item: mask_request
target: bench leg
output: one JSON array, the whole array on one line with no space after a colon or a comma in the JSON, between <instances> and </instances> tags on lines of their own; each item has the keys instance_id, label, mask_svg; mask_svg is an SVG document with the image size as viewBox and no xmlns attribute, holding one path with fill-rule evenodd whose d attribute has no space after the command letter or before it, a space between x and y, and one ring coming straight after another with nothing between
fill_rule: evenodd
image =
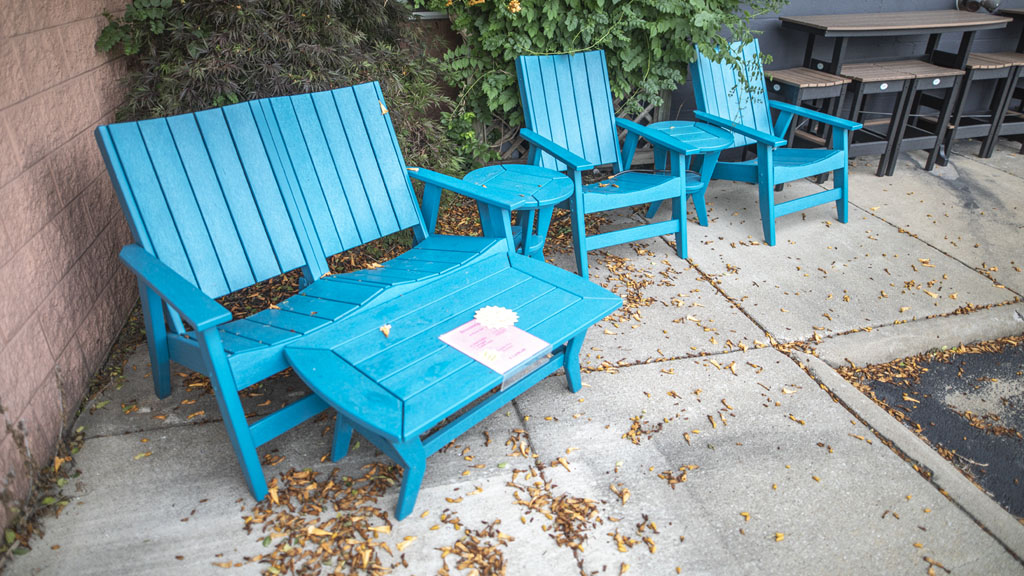
<instances>
[{"instance_id":1,"label":"bench leg","mask_svg":"<svg viewBox=\"0 0 1024 576\"><path fill-rule=\"evenodd\" d=\"M350 423L339 414L336 415L334 439L333 440L331 457L332 461L338 461L346 456L350 446L353 429Z\"/></svg>"},{"instance_id":2,"label":"bench leg","mask_svg":"<svg viewBox=\"0 0 1024 576\"><path fill-rule=\"evenodd\" d=\"M198 334L200 346L203 351L205 361L210 368L210 377L219 409L224 421L230 440L243 471L249 489L257 501L262 499L267 495L267 484L262 469L256 445L247 421L235 381L230 369L217 328L212 328Z\"/></svg>"},{"instance_id":3,"label":"bench leg","mask_svg":"<svg viewBox=\"0 0 1024 576\"><path fill-rule=\"evenodd\" d=\"M575 336L567 342L564 357L563 365L570 391L577 394L582 389L581 372L579 358L586 330Z\"/></svg>"},{"instance_id":4,"label":"bench leg","mask_svg":"<svg viewBox=\"0 0 1024 576\"><path fill-rule=\"evenodd\" d=\"M417 438L406 442L391 444L404 469L402 485L396 509L396 518L400 520L405 518L413 511L415 503L425 472L426 456L424 448L420 440Z\"/></svg>"}]
</instances>

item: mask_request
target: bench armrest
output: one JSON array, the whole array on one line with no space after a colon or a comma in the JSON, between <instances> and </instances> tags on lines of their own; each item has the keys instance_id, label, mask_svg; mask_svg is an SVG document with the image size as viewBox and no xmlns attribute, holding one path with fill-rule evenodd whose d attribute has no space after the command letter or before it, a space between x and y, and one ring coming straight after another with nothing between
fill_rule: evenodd
<instances>
[{"instance_id":1,"label":"bench armrest","mask_svg":"<svg viewBox=\"0 0 1024 576\"><path fill-rule=\"evenodd\" d=\"M694 112L697 119L744 136L756 141L757 143L767 145L773 147L780 147L788 144L785 139L745 126L736 123L698 110Z\"/></svg>"},{"instance_id":2,"label":"bench armrest","mask_svg":"<svg viewBox=\"0 0 1024 576\"><path fill-rule=\"evenodd\" d=\"M770 107L782 112L786 112L838 128L848 130L857 130L863 128L862 124L799 106L784 102L771 100L769 102Z\"/></svg>"},{"instance_id":3,"label":"bench armrest","mask_svg":"<svg viewBox=\"0 0 1024 576\"><path fill-rule=\"evenodd\" d=\"M617 117L615 121L617 127L625 130L631 133L638 135L657 147L662 148L685 155L693 153L696 149L688 144L673 137L666 135L661 132L627 119Z\"/></svg>"},{"instance_id":4,"label":"bench armrest","mask_svg":"<svg viewBox=\"0 0 1024 576\"><path fill-rule=\"evenodd\" d=\"M532 145L536 146L565 164L575 171L581 171L593 169L595 165L587 160L565 148L542 136L526 128L521 128L519 133L521 137Z\"/></svg>"},{"instance_id":5,"label":"bench armrest","mask_svg":"<svg viewBox=\"0 0 1024 576\"><path fill-rule=\"evenodd\" d=\"M120 259L135 273L138 278L157 294L200 332L232 320L232 314L214 299L208 296L165 264L136 244L129 244L120 251Z\"/></svg>"},{"instance_id":6,"label":"bench armrest","mask_svg":"<svg viewBox=\"0 0 1024 576\"><path fill-rule=\"evenodd\" d=\"M522 207L527 201L521 197L489 189L445 174L436 172L425 168L409 167L408 172L411 179L418 180L429 186L434 186L444 189L450 190L459 194L492 206L508 210L516 210Z\"/></svg>"}]
</instances>

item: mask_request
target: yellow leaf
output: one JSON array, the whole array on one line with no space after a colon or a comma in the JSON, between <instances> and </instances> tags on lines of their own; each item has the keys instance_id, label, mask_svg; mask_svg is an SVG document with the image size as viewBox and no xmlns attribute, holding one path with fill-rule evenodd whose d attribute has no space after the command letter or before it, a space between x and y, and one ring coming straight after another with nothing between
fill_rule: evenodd
<instances>
[{"instance_id":1,"label":"yellow leaf","mask_svg":"<svg viewBox=\"0 0 1024 576\"><path fill-rule=\"evenodd\" d=\"M389 337L391 329L391 325L390 324L387 324L380 326L379 330L387 338Z\"/></svg>"},{"instance_id":2,"label":"yellow leaf","mask_svg":"<svg viewBox=\"0 0 1024 576\"><path fill-rule=\"evenodd\" d=\"M784 534L782 533L775 533L775 541L778 542L782 541L784 538Z\"/></svg>"}]
</instances>

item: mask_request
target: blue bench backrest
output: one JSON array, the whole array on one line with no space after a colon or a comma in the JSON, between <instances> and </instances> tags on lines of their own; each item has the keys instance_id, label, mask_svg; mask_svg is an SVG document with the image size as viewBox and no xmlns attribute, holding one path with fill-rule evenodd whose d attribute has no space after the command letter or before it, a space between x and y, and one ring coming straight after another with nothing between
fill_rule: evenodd
<instances>
[{"instance_id":1,"label":"blue bench backrest","mask_svg":"<svg viewBox=\"0 0 1024 576\"><path fill-rule=\"evenodd\" d=\"M615 164L617 172L620 165L620 151L615 125L615 117L604 51L592 51L567 55L535 56L519 56L516 60L517 74L526 127L579 155L595 165ZM565 165L542 152L540 166L564 171Z\"/></svg>"},{"instance_id":2,"label":"blue bench backrest","mask_svg":"<svg viewBox=\"0 0 1024 576\"><path fill-rule=\"evenodd\" d=\"M213 298L300 267L313 280L328 271L326 257L412 226L418 240L427 235L379 85L375 82L324 92L258 100L190 114L98 127L97 138L136 242Z\"/></svg>"},{"instance_id":3,"label":"blue bench backrest","mask_svg":"<svg viewBox=\"0 0 1024 576\"><path fill-rule=\"evenodd\" d=\"M691 70L697 109L768 134L774 134L769 106L758 41L756 39L745 45L738 42L730 46L731 52L739 57L748 87L754 89L754 94L745 89L738 70L729 63L713 61L698 51L697 62L691 65ZM734 134L734 146L743 146L755 142L742 135Z\"/></svg>"}]
</instances>

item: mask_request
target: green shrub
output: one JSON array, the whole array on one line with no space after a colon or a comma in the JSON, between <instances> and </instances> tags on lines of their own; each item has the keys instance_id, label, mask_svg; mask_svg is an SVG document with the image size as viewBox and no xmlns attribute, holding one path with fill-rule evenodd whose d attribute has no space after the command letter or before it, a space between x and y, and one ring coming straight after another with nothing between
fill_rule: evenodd
<instances>
[{"instance_id":1,"label":"green shrub","mask_svg":"<svg viewBox=\"0 0 1024 576\"><path fill-rule=\"evenodd\" d=\"M459 154L440 119L440 113L452 105L438 84L440 63L415 48L419 44L415 29L408 24L408 11L403 3L385 0L133 0L120 16L105 15L108 20L95 45L102 53L120 48L128 59L127 97L117 116L124 121L183 113L252 99L324 90L374 80L381 82L407 162L450 172L463 169Z\"/></svg>"},{"instance_id":2,"label":"green shrub","mask_svg":"<svg viewBox=\"0 0 1024 576\"><path fill-rule=\"evenodd\" d=\"M603 49L607 58L611 87L621 114L635 114L646 104L662 104L661 92L674 89L685 81L687 63L696 59L695 45L710 56L733 40L749 40L754 36L747 24L756 15L778 9L786 0L416 0L416 6L449 12L455 29L464 37L464 43L446 54L443 67L448 84L461 88L457 106L450 117L449 126L461 131L468 120L479 119L485 123L484 140L493 147L507 141L523 121L513 61L520 54L551 54ZM466 134L457 132L464 146Z\"/></svg>"}]
</instances>

